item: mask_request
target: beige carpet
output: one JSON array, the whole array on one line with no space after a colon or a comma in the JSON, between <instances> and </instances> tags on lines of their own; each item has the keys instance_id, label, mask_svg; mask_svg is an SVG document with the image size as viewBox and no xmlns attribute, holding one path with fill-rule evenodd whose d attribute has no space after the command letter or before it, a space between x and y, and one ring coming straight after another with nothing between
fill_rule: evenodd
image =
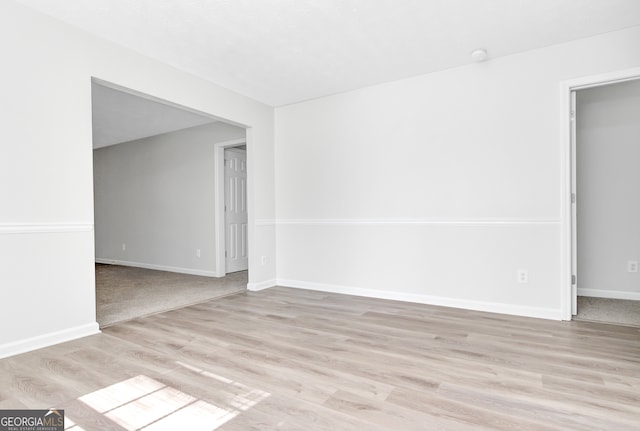
<instances>
[{"instance_id":1,"label":"beige carpet","mask_svg":"<svg viewBox=\"0 0 640 431\"><path fill-rule=\"evenodd\" d=\"M113 265L96 264L96 302L97 322L103 327L135 318L153 314L198 303L236 293L245 291L248 277L246 271L229 274L222 278L215 278L190 275Z\"/></svg>"},{"instance_id":2,"label":"beige carpet","mask_svg":"<svg viewBox=\"0 0 640 431\"><path fill-rule=\"evenodd\" d=\"M625 300L579 296L578 299L578 315L573 318L579 320L600 322L616 324L628 326L635 326L640 327L640 301Z\"/></svg>"}]
</instances>

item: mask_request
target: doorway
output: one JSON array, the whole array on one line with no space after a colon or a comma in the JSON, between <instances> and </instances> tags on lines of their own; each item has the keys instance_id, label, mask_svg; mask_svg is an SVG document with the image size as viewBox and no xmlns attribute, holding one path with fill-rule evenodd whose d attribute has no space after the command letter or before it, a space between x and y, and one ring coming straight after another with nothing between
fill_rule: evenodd
<instances>
[{"instance_id":1,"label":"doorway","mask_svg":"<svg viewBox=\"0 0 640 431\"><path fill-rule=\"evenodd\" d=\"M249 253L248 240L248 219L247 190L249 166L247 160L247 151L246 138L215 143L215 167L216 175L215 200L216 204L215 231L216 238L225 239L221 241L216 241L216 249L218 276L222 277L229 273L233 273L248 270Z\"/></svg>"},{"instance_id":2,"label":"doorway","mask_svg":"<svg viewBox=\"0 0 640 431\"><path fill-rule=\"evenodd\" d=\"M640 255L640 228L636 222L640 217L640 195L635 191L640 184L640 172L635 163L640 157L640 81L637 74L621 78L595 82L570 88L571 113L571 301L573 319L640 326L640 279L637 272Z\"/></svg>"},{"instance_id":3,"label":"doorway","mask_svg":"<svg viewBox=\"0 0 640 431\"><path fill-rule=\"evenodd\" d=\"M200 302L246 289L248 272L220 279L226 272L224 267L216 266L216 250L224 238L215 235L214 221L216 212L214 193L217 172L214 158L215 144L234 138L245 146L245 169L246 163L246 129L212 116L97 80L92 83L94 142L94 200L96 275L96 304L98 320L101 326ZM246 210L246 183L243 189Z\"/></svg>"},{"instance_id":4,"label":"doorway","mask_svg":"<svg viewBox=\"0 0 640 431\"><path fill-rule=\"evenodd\" d=\"M225 148L224 154L225 218L225 270L226 274L248 270L248 219L246 195L247 183L246 146Z\"/></svg>"}]
</instances>

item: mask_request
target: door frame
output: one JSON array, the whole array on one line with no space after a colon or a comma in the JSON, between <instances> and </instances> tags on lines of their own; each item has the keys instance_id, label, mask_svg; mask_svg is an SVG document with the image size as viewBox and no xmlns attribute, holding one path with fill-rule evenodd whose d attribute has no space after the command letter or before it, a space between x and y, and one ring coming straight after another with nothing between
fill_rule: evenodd
<instances>
[{"instance_id":1,"label":"door frame","mask_svg":"<svg viewBox=\"0 0 640 431\"><path fill-rule=\"evenodd\" d=\"M577 267L576 206L577 194L575 199L571 198L576 192L575 175L576 169L575 154L576 154L573 125L572 93L582 89L602 86L640 79L640 67L562 81L561 86L561 145L561 192L560 196L561 208L561 311L561 320L572 320L573 311L577 311ZM575 284L571 281L575 274Z\"/></svg>"},{"instance_id":2,"label":"door frame","mask_svg":"<svg viewBox=\"0 0 640 431\"><path fill-rule=\"evenodd\" d=\"M225 240L225 215L224 206L225 198L224 175L224 153L225 149L248 144L246 137L232 140L215 143L214 148L214 163L215 175L214 196L215 208L214 212L215 216L214 223L215 247L215 255L216 271L217 277L224 277L226 274L226 264L225 253L226 249ZM247 162L249 157L248 145L247 146ZM249 169L247 165L247 175L250 175ZM248 240L250 242L250 234ZM249 184L249 179L246 183Z\"/></svg>"}]
</instances>

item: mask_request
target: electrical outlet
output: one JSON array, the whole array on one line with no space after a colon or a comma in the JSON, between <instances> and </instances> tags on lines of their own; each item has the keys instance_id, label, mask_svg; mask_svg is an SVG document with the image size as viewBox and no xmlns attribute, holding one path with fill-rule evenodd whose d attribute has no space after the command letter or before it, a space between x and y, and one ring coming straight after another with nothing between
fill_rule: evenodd
<instances>
[{"instance_id":1,"label":"electrical outlet","mask_svg":"<svg viewBox=\"0 0 640 431\"><path fill-rule=\"evenodd\" d=\"M638 271L638 261L628 261L627 264L627 269L629 273L637 273Z\"/></svg>"},{"instance_id":2,"label":"electrical outlet","mask_svg":"<svg viewBox=\"0 0 640 431\"><path fill-rule=\"evenodd\" d=\"M122 251L126 251L126 243L122 243Z\"/></svg>"},{"instance_id":3,"label":"electrical outlet","mask_svg":"<svg viewBox=\"0 0 640 431\"><path fill-rule=\"evenodd\" d=\"M200 258L201 256L201 249L196 249L196 257Z\"/></svg>"},{"instance_id":4,"label":"electrical outlet","mask_svg":"<svg viewBox=\"0 0 640 431\"><path fill-rule=\"evenodd\" d=\"M524 269L521 269L517 271L517 279L518 283L528 283L528 271Z\"/></svg>"}]
</instances>

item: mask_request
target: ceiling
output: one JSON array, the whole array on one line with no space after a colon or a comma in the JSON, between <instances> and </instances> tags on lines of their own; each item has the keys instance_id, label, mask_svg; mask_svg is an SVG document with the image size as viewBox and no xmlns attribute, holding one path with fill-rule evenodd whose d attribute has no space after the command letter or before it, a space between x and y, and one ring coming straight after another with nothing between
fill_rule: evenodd
<instances>
[{"instance_id":1,"label":"ceiling","mask_svg":"<svg viewBox=\"0 0 640 431\"><path fill-rule=\"evenodd\" d=\"M94 149L187 128L209 123L216 122L213 118L207 117L179 108L94 83L92 83L92 105L93 145Z\"/></svg>"},{"instance_id":2,"label":"ceiling","mask_svg":"<svg viewBox=\"0 0 640 431\"><path fill-rule=\"evenodd\" d=\"M470 52L477 48L485 48L493 58L621 29L640 24L640 1L636 0L134 0L16 0L109 40L272 106L279 106L407 77L456 67L470 62Z\"/></svg>"}]
</instances>

